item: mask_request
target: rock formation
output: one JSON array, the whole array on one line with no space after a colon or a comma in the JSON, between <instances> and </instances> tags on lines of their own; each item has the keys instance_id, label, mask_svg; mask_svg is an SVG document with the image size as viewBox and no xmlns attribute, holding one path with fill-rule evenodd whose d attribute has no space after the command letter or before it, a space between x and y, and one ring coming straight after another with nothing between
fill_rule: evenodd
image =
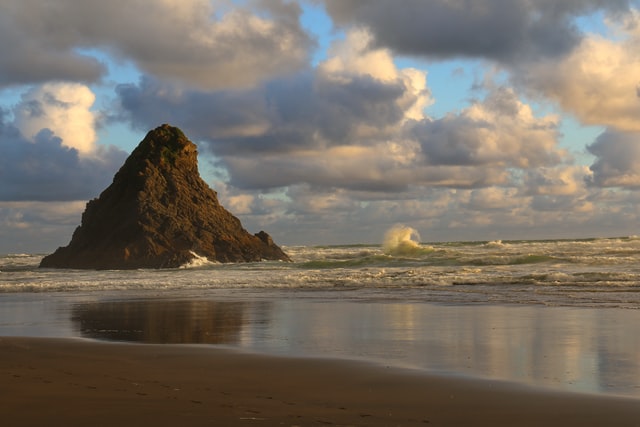
<instances>
[{"instance_id":1,"label":"rock formation","mask_svg":"<svg viewBox=\"0 0 640 427\"><path fill-rule=\"evenodd\" d=\"M58 248L54 253L43 258L40 267L51 268L112 269L169 268L181 266L198 256L221 262L250 262L264 260L290 260L265 231L252 235L243 228L239 220L218 203L217 194L201 178L198 171L196 146L186 138L180 129L165 124L149 132L116 174L111 185L102 192L98 198L88 202L80 226L76 229L68 246Z\"/></svg>"}]
</instances>

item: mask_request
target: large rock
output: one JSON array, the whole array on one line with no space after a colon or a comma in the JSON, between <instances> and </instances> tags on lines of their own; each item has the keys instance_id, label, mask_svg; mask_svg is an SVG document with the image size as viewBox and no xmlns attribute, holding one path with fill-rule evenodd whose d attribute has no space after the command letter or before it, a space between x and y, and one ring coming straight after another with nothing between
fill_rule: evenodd
<instances>
[{"instance_id":1,"label":"large rock","mask_svg":"<svg viewBox=\"0 0 640 427\"><path fill-rule=\"evenodd\" d=\"M113 182L98 198L88 202L80 226L76 229L68 246L58 248L54 253L43 258L40 267L56 268L111 269L168 268L181 266L198 256L221 262L248 262L264 260L280 260L289 261L289 257L274 243L269 235L262 231L253 236L245 230L238 219L219 204L216 193L201 178L198 171L196 146L186 138L180 129L165 124L148 133L114 177Z\"/></svg>"}]
</instances>

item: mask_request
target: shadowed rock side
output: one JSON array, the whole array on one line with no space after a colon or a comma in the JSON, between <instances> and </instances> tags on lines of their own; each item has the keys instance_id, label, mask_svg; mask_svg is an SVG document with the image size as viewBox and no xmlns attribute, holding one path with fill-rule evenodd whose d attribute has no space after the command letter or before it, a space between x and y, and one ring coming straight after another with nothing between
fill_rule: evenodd
<instances>
[{"instance_id":1,"label":"shadowed rock side","mask_svg":"<svg viewBox=\"0 0 640 427\"><path fill-rule=\"evenodd\" d=\"M181 266L193 259L196 254L217 262L248 262L264 260L290 260L288 256L276 245L268 234L262 231L252 236L243 228L239 220L219 204L216 193L201 178L198 171L196 146L186 138L180 129L165 124L149 132L114 177L113 182L98 198L88 202L80 226L76 229L68 246L58 248L54 253L43 258L40 267L53 268L110 269L169 268Z\"/></svg>"}]
</instances>

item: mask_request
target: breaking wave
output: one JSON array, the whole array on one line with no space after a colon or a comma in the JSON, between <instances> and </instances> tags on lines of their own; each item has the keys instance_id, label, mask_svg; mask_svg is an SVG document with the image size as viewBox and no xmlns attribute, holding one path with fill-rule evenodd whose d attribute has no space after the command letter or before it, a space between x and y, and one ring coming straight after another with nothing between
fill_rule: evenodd
<instances>
[{"instance_id":1,"label":"breaking wave","mask_svg":"<svg viewBox=\"0 0 640 427\"><path fill-rule=\"evenodd\" d=\"M294 262L216 263L194 254L194 259L179 269L101 270L39 269L42 254L16 254L0 255L0 294L51 292L111 292L118 295L122 292L169 292L184 293L221 292L226 296L230 289L266 293L276 290L337 290L356 293L350 297L386 296L390 298L416 298L437 302L502 302L522 304L529 303L553 305L640 308L640 267L640 240L624 237L570 240L440 242L420 243L418 232L409 226L399 225L387 230L382 243L333 246L294 246L284 248Z\"/></svg>"},{"instance_id":2,"label":"breaking wave","mask_svg":"<svg viewBox=\"0 0 640 427\"><path fill-rule=\"evenodd\" d=\"M434 250L430 247L423 247L420 243L420 236L417 230L406 225L398 224L389 229L385 234L383 244L383 252L388 255L399 256L418 256L426 254Z\"/></svg>"},{"instance_id":3,"label":"breaking wave","mask_svg":"<svg viewBox=\"0 0 640 427\"><path fill-rule=\"evenodd\" d=\"M211 261L206 257L201 256L194 252L190 251L193 257L190 261L180 266L180 268L196 268L209 266L217 264Z\"/></svg>"}]
</instances>

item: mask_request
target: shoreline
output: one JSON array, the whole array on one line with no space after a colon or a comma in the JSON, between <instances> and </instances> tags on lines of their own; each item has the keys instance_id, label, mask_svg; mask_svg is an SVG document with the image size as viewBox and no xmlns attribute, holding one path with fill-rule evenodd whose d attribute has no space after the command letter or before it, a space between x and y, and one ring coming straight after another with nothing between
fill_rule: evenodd
<instances>
[{"instance_id":1,"label":"shoreline","mask_svg":"<svg viewBox=\"0 0 640 427\"><path fill-rule=\"evenodd\" d=\"M67 425L140 425L145 422L160 425L222 425L233 426L256 425L339 425L368 426L411 425L530 425L597 426L601 425L640 426L640 399L544 390L490 380L480 380L430 374L425 372L349 360L284 357L189 345L113 343L76 339L0 337L0 388L3 419L13 426L44 424L52 420Z\"/></svg>"},{"instance_id":2,"label":"shoreline","mask_svg":"<svg viewBox=\"0 0 640 427\"><path fill-rule=\"evenodd\" d=\"M636 357L640 349L640 341L635 327L640 319L640 312L629 310L493 305L453 305L391 300L360 301L340 300L335 295L310 298L269 293L266 298L208 295L193 296L157 295L134 298L130 295L50 294L44 293L4 297L0 317L0 336L30 337L85 338L101 341L153 344L197 344L212 345L237 351L279 356L332 358L370 362L440 374L502 381L562 391L640 398L640 363Z\"/></svg>"}]
</instances>

